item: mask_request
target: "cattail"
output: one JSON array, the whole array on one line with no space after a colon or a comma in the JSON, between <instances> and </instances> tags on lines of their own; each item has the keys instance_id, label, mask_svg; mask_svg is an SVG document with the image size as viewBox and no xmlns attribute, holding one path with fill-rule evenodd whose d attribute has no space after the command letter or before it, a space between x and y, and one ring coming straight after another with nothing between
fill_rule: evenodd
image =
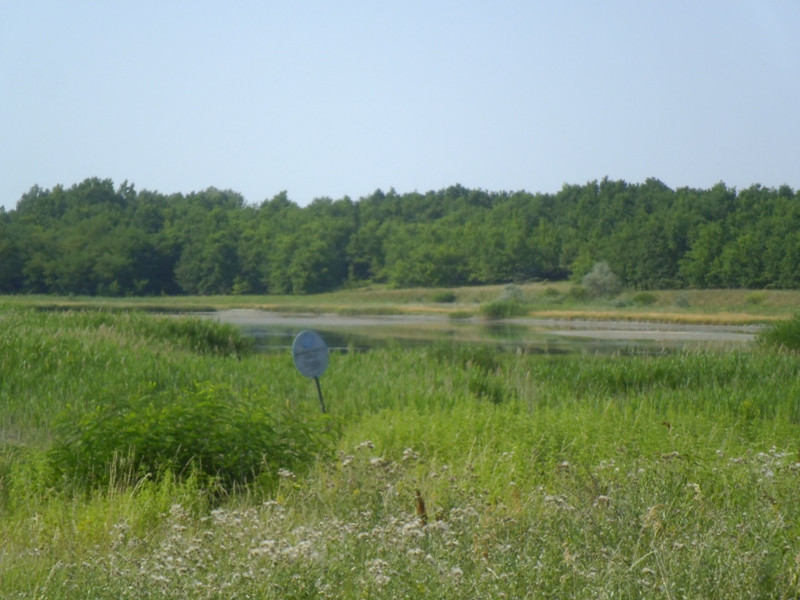
<instances>
[{"instance_id":1,"label":"cattail","mask_svg":"<svg viewBox=\"0 0 800 600\"><path fill-rule=\"evenodd\" d=\"M416 513L422 525L426 525L428 520L425 503L423 499L419 490L415 490L416 509Z\"/></svg>"}]
</instances>

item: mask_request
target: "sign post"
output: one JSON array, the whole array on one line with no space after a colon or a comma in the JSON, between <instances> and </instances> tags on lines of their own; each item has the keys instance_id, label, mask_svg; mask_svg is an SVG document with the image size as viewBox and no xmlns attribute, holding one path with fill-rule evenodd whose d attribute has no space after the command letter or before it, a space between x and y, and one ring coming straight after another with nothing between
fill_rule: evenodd
<instances>
[{"instance_id":1,"label":"sign post","mask_svg":"<svg viewBox=\"0 0 800 600\"><path fill-rule=\"evenodd\" d=\"M322 412L326 412L319 379L328 367L329 357L328 347L320 335L316 331L304 330L297 335L292 346L292 353L295 366L301 374L309 378L313 378L315 382Z\"/></svg>"}]
</instances>

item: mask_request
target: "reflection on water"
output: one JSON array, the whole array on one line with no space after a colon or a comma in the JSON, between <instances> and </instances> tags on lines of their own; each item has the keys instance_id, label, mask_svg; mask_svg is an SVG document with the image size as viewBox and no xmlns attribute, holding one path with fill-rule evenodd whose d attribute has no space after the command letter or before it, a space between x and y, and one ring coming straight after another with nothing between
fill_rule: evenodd
<instances>
[{"instance_id":1,"label":"reflection on water","mask_svg":"<svg viewBox=\"0 0 800 600\"><path fill-rule=\"evenodd\" d=\"M551 328L531 326L517 323L443 322L404 324L334 326L304 321L295 323L288 319L282 323L233 322L239 326L245 336L253 339L257 350L263 352L285 351L290 349L295 336L304 329L314 329L320 333L331 350L363 351L383 347L414 347L445 344L484 344L507 350L535 354L563 354L572 353L595 354L659 354L693 348L741 346L747 338L722 340L696 339L635 339L637 333L631 332L631 339L620 336L592 336L591 332L580 335Z\"/></svg>"}]
</instances>

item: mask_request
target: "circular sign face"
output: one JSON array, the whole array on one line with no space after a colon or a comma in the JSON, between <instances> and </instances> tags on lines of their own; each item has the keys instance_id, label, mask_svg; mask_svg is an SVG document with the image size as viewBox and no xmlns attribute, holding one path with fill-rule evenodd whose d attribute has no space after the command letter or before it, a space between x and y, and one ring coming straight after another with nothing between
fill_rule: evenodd
<instances>
[{"instance_id":1,"label":"circular sign face","mask_svg":"<svg viewBox=\"0 0 800 600\"><path fill-rule=\"evenodd\" d=\"M329 357L328 347L322 338L316 331L306 330L298 334L295 339L292 346L292 354L296 368L305 376L311 378L316 378L322 375L328 367Z\"/></svg>"}]
</instances>

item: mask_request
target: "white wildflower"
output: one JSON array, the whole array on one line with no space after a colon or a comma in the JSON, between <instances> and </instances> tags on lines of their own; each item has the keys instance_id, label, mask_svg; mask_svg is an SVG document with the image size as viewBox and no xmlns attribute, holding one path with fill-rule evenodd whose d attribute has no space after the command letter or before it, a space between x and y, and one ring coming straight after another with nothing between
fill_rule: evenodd
<instances>
[{"instance_id":1,"label":"white wildflower","mask_svg":"<svg viewBox=\"0 0 800 600\"><path fill-rule=\"evenodd\" d=\"M417 460L419 457L418 453L413 450L413 449L409 447L404 449L402 456L402 460L406 461L411 460Z\"/></svg>"},{"instance_id":2,"label":"white wildflower","mask_svg":"<svg viewBox=\"0 0 800 600\"><path fill-rule=\"evenodd\" d=\"M417 538L424 537L424 533L422 530L423 525L419 519L415 519L411 521L404 524L402 528L402 534L406 537L415 537Z\"/></svg>"},{"instance_id":3,"label":"white wildflower","mask_svg":"<svg viewBox=\"0 0 800 600\"><path fill-rule=\"evenodd\" d=\"M248 552L251 557L255 557L265 555L272 555L275 553L276 543L274 540L266 539L261 541L257 547L253 548Z\"/></svg>"},{"instance_id":4,"label":"white wildflower","mask_svg":"<svg viewBox=\"0 0 800 600\"><path fill-rule=\"evenodd\" d=\"M545 495L544 500L545 504L548 504L564 510L573 510L565 496Z\"/></svg>"},{"instance_id":5,"label":"white wildflower","mask_svg":"<svg viewBox=\"0 0 800 600\"><path fill-rule=\"evenodd\" d=\"M365 562L368 573L372 576L374 582L378 587L382 587L391 581L389 575L391 572L389 563L383 559L375 558Z\"/></svg>"},{"instance_id":6,"label":"white wildflower","mask_svg":"<svg viewBox=\"0 0 800 600\"><path fill-rule=\"evenodd\" d=\"M283 479L288 479L292 480L296 479L296 477L294 473L284 468L279 468L278 473L279 477Z\"/></svg>"}]
</instances>

